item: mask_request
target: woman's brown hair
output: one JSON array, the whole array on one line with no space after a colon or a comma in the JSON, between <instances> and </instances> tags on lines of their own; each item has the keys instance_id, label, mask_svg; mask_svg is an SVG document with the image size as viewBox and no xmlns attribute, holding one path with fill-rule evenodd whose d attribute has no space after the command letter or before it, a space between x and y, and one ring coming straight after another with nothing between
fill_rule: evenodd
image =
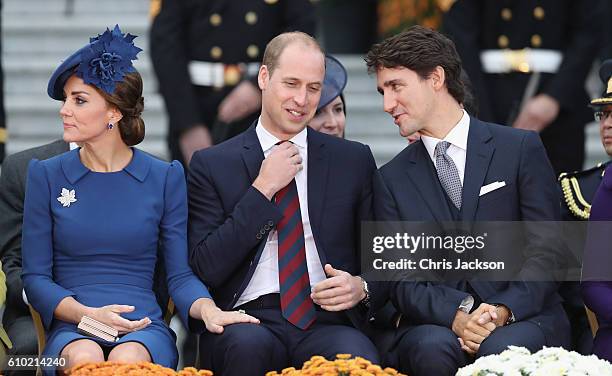
<instances>
[{"instance_id":1,"label":"woman's brown hair","mask_svg":"<svg viewBox=\"0 0 612 376\"><path fill-rule=\"evenodd\" d=\"M142 97L143 87L142 79L139 72L135 71L125 75L122 81L117 82L113 94L107 94L104 90L96 89L105 99L109 105L118 109L124 117L117 124L122 140L129 146L133 146L138 144L144 139L145 133L145 123L141 116L144 106L144 98Z\"/></svg>"}]
</instances>

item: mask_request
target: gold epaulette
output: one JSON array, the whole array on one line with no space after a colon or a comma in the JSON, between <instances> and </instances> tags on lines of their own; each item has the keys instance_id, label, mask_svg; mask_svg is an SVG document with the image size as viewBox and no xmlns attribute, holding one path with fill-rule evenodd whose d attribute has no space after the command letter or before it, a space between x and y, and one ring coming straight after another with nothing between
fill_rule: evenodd
<instances>
[{"instance_id":1,"label":"gold epaulette","mask_svg":"<svg viewBox=\"0 0 612 376\"><path fill-rule=\"evenodd\" d=\"M8 133L6 129L7 128L0 128L0 143L6 143L6 141L8 137Z\"/></svg>"},{"instance_id":2,"label":"gold epaulette","mask_svg":"<svg viewBox=\"0 0 612 376\"><path fill-rule=\"evenodd\" d=\"M591 206L583 197L577 180L575 176L571 176L566 173L562 173L559 178L565 202L572 214L577 217L584 220L588 220L590 214ZM582 207L581 208L578 204L579 202Z\"/></svg>"},{"instance_id":3,"label":"gold epaulette","mask_svg":"<svg viewBox=\"0 0 612 376\"><path fill-rule=\"evenodd\" d=\"M561 173L558 178L562 189L564 201L572 214L578 218L585 220L589 219L591 209L591 205L584 197L581 191L577 176L586 174L602 168L603 165L602 177L605 170L605 166L611 162L607 162L605 163L601 162L594 167L583 171L576 171L568 173Z\"/></svg>"}]
</instances>

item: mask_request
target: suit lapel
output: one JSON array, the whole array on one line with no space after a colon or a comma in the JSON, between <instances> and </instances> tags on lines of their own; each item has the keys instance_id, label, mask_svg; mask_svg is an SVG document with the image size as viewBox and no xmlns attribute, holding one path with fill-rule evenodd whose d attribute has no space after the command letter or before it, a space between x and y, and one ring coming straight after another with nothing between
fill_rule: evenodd
<instances>
[{"instance_id":1,"label":"suit lapel","mask_svg":"<svg viewBox=\"0 0 612 376\"><path fill-rule=\"evenodd\" d=\"M320 226L325 200L328 177L329 161L329 154L322 136L309 128L307 130L307 144L308 152L307 161L308 165L307 178L308 210L309 218L315 241L319 238L320 231ZM323 265L327 261L321 247L317 242L317 247Z\"/></svg>"},{"instance_id":2,"label":"suit lapel","mask_svg":"<svg viewBox=\"0 0 612 376\"><path fill-rule=\"evenodd\" d=\"M255 129L257 123L256 122L243 133L244 142L243 145L242 157L248 172L250 182L254 181L258 175L262 163L264 159L264 155L258 138Z\"/></svg>"},{"instance_id":3,"label":"suit lapel","mask_svg":"<svg viewBox=\"0 0 612 376\"><path fill-rule=\"evenodd\" d=\"M439 222L448 221L452 221L452 216L438 182L438 176L434 173L435 169L424 145L420 140L411 149L409 156L409 162L407 165L407 174L412 182L416 187L429 209L434 218Z\"/></svg>"},{"instance_id":4,"label":"suit lapel","mask_svg":"<svg viewBox=\"0 0 612 376\"><path fill-rule=\"evenodd\" d=\"M462 217L464 221L474 221L479 199L479 194L490 164L492 156L495 150L490 132L484 123L470 116L470 127L468 137L466 161L462 197Z\"/></svg>"}]
</instances>

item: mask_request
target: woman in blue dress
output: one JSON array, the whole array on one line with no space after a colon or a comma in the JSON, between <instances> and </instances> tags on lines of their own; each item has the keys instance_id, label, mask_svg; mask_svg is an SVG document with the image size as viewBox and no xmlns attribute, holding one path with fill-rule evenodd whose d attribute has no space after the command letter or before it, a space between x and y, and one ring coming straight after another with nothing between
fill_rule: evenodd
<instances>
[{"instance_id":1,"label":"woman in blue dress","mask_svg":"<svg viewBox=\"0 0 612 376\"><path fill-rule=\"evenodd\" d=\"M132 63L140 49L133 44L134 35L123 34L117 26L95 38L64 61L51 76L47 92L52 98L64 101L59 114L63 122L65 141L78 143L79 148L44 161L33 160L29 165L23 224L23 282L30 303L40 313L47 332L46 356L67 356L68 368L80 363L109 360L121 362L150 361L169 367L177 367L177 353L174 335L164 322L152 288L158 247L162 248L169 291L183 322L195 331L206 329L220 333L225 325L237 322L259 322L254 318L239 312L223 312L215 306L206 287L192 272L188 264L186 232L187 210L185 179L182 165L176 161L167 164L131 146L141 143L144 136L142 80ZM76 326L85 314L120 331L118 342L109 342L80 334Z\"/></svg>"}]
</instances>

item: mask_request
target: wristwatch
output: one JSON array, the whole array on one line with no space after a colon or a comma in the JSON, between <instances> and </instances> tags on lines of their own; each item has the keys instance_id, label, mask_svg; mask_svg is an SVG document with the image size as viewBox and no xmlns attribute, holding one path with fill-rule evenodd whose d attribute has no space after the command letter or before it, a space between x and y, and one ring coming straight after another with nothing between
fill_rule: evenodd
<instances>
[{"instance_id":1,"label":"wristwatch","mask_svg":"<svg viewBox=\"0 0 612 376\"><path fill-rule=\"evenodd\" d=\"M361 279L364 292L365 292L365 296L361 302L361 303L367 307L369 307L370 301L370 293L367 282L365 280L363 277L359 276L360 280Z\"/></svg>"},{"instance_id":2,"label":"wristwatch","mask_svg":"<svg viewBox=\"0 0 612 376\"><path fill-rule=\"evenodd\" d=\"M495 307L499 307L501 306L505 307L508 311L509 312L509 316L505 323L504 322L504 326L507 325L511 324L517 321L514 314L510 308L502 304L500 304L494 303L496 304L491 304L495 306Z\"/></svg>"},{"instance_id":3,"label":"wristwatch","mask_svg":"<svg viewBox=\"0 0 612 376\"><path fill-rule=\"evenodd\" d=\"M473 296L469 295L468 294L461 302L458 308L458 310L459 310L468 314L469 314L472 309L474 304L474 300Z\"/></svg>"}]
</instances>

